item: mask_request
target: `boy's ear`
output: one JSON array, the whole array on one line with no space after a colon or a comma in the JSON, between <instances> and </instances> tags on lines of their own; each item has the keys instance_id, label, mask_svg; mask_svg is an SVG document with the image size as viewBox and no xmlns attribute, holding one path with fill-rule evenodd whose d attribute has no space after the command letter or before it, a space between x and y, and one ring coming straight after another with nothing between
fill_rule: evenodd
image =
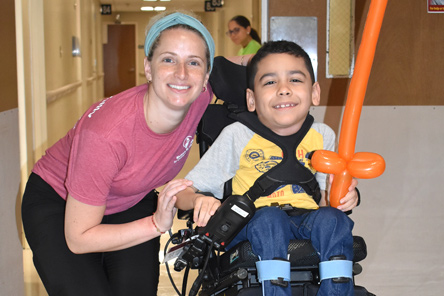
<instances>
[{"instance_id":1,"label":"boy's ear","mask_svg":"<svg viewBox=\"0 0 444 296\"><path fill-rule=\"evenodd\" d=\"M318 106L320 103L320 92L321 94L320 86L318 82L315 82L312 87L312 103L314 106Z\"/></svg>"},{"instance_id":2,"label":"boy's ear","mask_svg":"<svg viewBox=\"0 0 444 296\"><path fill-rule=\"evenodd\" d=\"M144 69L145 75L147 80L150 81L152 80L151 65L151 64L147 59L147 57L145 57L144 60Z\"/></svg>"},{"instance_id":3,"label":"boy's ear","mask_svg":"<svg viewBox=\"0 0 444 296\"><path fill-rule=\"evenodd\" d=\"M248 111L253 112L255 111L255 100L254 93L251 89L247 88L246 93L246 99L247 107Z\"/></svg>"}]
</instances>

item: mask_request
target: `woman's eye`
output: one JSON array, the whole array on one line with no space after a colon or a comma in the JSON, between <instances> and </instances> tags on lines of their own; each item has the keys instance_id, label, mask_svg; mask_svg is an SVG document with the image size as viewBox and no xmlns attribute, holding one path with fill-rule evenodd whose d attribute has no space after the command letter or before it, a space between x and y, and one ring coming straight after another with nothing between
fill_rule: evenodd
<instances>
[{"instance_id":1,"label":"woman's eye","mask_svg":"<svg viewBox=\"0 0 444 296\"><path fill-rule=\"evenodd\" d=\"M167 63L172 63L173 61L173 59L169 58L164 58L163 61Z\"/></svg>"},{"instance_id":2,"label":"woman's eye","mask_svg":"<svg viewBox=\"0 0 444 296\"><path fill-rule=\"evenodd\" d=\"M192 61L191 60L190 65L194 66L198 66L201 64L197 61Z\"/></svg>"}]
</instances>

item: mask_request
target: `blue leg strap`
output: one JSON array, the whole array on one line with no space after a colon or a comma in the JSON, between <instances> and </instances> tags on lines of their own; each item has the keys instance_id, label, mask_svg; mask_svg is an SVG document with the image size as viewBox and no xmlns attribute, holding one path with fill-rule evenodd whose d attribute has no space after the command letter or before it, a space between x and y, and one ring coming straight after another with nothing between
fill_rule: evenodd
<instances>
[{"instance_id":1,"label":"blue leg strap","mask_svg":"<svg viewBox=\"0 0 444 296\"><path fill-rule=\"evenodd\" d=\"M352 261L344 260L333 260L329 261L324 261L320 263L319 264L320 280L336 278L348 278L352 279L352 275L353 263Z\"/></svg>"},{"instance_id":2,"label":"blue leg strap","mask_svg":"<svg viewBox=\"0 0 444 296\"><path fill-rule=\"evenodd\" d=\"M281 278L286 281L290 281L291 277L290 276L290 262L281 260L265 260L261 261L256 261L256 265L258 277L258 281L262 283L262 281L269 280L277 280Z\"/></svg>"}]
</instances>

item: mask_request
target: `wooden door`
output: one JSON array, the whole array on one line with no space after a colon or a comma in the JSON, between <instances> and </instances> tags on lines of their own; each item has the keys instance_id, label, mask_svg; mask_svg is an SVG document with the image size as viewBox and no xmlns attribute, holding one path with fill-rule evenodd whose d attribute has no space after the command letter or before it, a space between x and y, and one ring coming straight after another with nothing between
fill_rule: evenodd
<instances>
[{"instance_id":1,"label":"wooden door","mask_svg":"<svg viewBox=\"0 0 444 296\"><path fill-rule=\"evenodd\" d=\"M111 24L107 26L108 30L107 34L108 38L108 42L103 45L104 73L104 92L105 98L135 86L136 84L135 58L136 52L135 29L135 25Z\"/></svg>"}]
</instances>

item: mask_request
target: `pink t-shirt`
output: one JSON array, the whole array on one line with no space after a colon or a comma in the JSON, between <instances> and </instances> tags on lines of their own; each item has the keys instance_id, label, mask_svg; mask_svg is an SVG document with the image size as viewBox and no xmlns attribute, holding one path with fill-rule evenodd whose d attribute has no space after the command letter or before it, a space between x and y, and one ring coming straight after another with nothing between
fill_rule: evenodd
<instances>
[{"instance_id":1,"label":"pink t-shirt","mask_svg":"<svg viewBox=\"0 0 444 296\"><path fill-rule=\"evenodd\" d=\"M36 164L32 171L37 174L53 187L58 194L66 199L68 192L77 200L90 205L106 205L106 215L124 211L137 203L149 192L173 179L183 167L193 141L197 125L212 97L212 91L210 87L193 102L183 122L173 132L165 134L157 134L150 130L146 123L143 106L143 97L148 88L145 84L133 88L99 102L90 107L68 134L47 150L45 155Z\"/></svg>"}]
</instances>

